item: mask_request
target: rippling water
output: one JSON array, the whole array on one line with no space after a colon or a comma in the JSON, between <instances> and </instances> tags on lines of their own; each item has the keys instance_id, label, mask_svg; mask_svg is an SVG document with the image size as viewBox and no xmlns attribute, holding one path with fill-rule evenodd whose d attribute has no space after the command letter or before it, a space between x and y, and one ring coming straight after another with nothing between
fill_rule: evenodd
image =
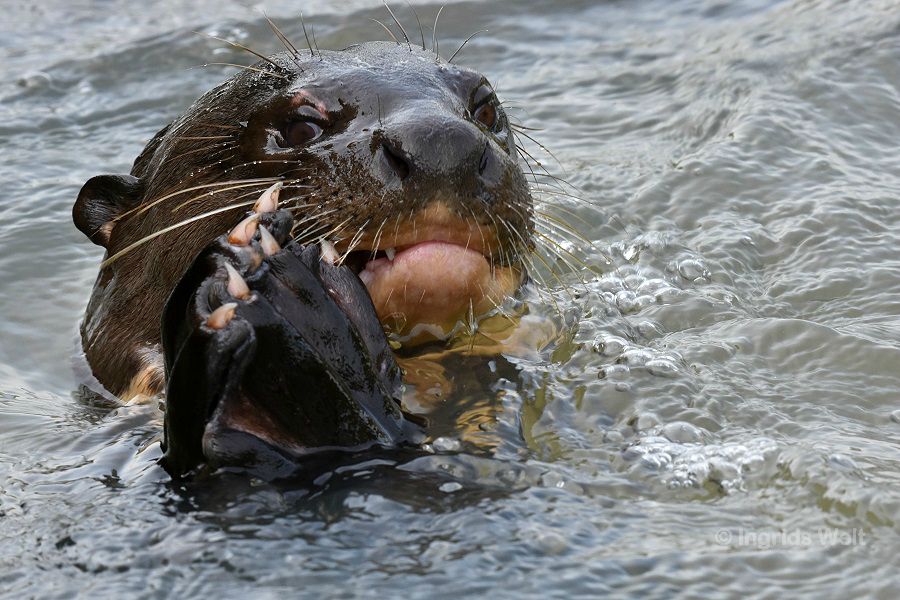
<instances>
[{"instance_id":1,"label":"rippling water","mask_svg":"<svg viewBox=\"0 0 900 600\"><path fill-rule=\"evenodd\" d=\"M176 487L157 466L160 415L156 406L94 406L76 392L85 378L75 335L101 256L71 225L70 209L81 183L100 172L124 172L151 135L229 72L221 67L190 68L208 62L247 61L194 29L235 39L269 52L277 49L260 13L236 1L160 2L142 12L123 0L103 4L54 1L11 7L0 27L0 171L6 188L0 212L0 593L14 597L90 595L284 595L445 597L486 592L564 597L612 592L634 597L713 596L894 597L900 585L900 210L900 3L893 1L600 2L596 1L450 2L440 20L442 48L454 48L476 29L491 31L472 40L457 60L487 72L522 123L543 129L536 134L557 159L525 146L572 189L543 184L540 201L580 233L562 235L555 272L527 307L532 314L562 315L567 326L537 355L493 361L456 358L442 365L454 388L441 407L451 424L424 457L387 457L337 469L314 486L279 486L225 477L200 485ZM368 18L387 18L378 2L302 3L320 45L331 49L384 35ZM302 40L296 2L268 2L266 8L290 36ZM414 3L426 23L441 5Z\"/></svg>"}]
</instances>

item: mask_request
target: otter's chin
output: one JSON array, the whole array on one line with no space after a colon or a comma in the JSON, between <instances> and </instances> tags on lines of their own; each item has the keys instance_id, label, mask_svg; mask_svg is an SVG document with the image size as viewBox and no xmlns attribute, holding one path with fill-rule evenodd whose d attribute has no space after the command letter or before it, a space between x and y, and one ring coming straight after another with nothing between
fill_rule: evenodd
<instances>
[{"instance_id":1,"label":"otter's chin","mask_svg":"<svg viewBox=\"0 0 900 600\"><path fill-rule=\"evenodd\" d=\"M459 323L481 315L500 305L504 298L514 293L521 283L522 272L519 268L492 266L483 254L465 246L443 241L427 241L404 248L399 248L392 260L386 257L378 258L367 263L359 275L370 294L378 316L389 332L406 342L418 343L438 339L446 339L456 328Z\"/></svg>"}]
</instances>

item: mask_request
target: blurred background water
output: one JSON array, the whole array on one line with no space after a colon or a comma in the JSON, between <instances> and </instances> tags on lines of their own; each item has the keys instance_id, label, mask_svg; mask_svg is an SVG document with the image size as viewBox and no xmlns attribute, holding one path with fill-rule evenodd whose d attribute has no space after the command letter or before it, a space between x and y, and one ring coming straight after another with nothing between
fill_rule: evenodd
<instances>
[{"instance_id":1,"label":"blurred background water","mask_svg":"<svg viewBox=\"0 0 900 600\"><path fill-rule=\"evenodd\" d=\"M486 72L521 123L543 130L535 134L559 162L527 142L526 148L573 188L539 184L542 210L558 211L592 243L559 240L578 260L573 270L561 263L528 308L538 314L554 303L570 324L543 353L473 366L462 358L443 366L455 386L441 408L455 425L423 457L374 460L337 469L310 486L285 487L225 476L214 485L174 486L157 466L160 415L156 406L107 408L84 402L76 331L102 254L71 225L70 208L82 183L99 172L125 172L150 136L231 71L222 67L194 68L207 62L249 62L246 57L192 31L227 37L268 53L279 49L258 7L230 0L102 2L48 0L40 3L4 2L0 34L0 172L6 188L0 208L0 595L12 597L246 595L455 597L464 594L567 596L611 593L632 597L895 597L900 585L900 222L900 4L896 0L447 2L438 29L445 57L475 30L490 30L470 42L457 61ZM379 1L266 2L264 8L290 37L301 41L300 8L322 47L335 49L386 35L370 18L389 18ZM441 4L413 2L424 23L431 23ZM411 12L397 4L395 11L413 29Z\"/></svg>"}]
</instances>

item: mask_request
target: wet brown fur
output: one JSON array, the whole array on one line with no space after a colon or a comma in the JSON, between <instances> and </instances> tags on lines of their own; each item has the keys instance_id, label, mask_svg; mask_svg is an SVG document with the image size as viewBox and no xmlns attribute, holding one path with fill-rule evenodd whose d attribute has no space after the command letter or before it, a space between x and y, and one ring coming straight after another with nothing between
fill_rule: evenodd
<instances>
[{"instance_id":1,"label":"wet brown fur","mask_svg":"<svg viewBox=\"0 0 900 600\"><path fill-rule=\"evenodd\" d=\"M322 57L306 58L298 69L296 56L280 55L257 65L257 71L244 71L203 96L181 117L157 134L135 161L131 174L139 179L137 205L123 212L106 230L96 234L105 239L109 262L100 271L82 328L85 352L97 378L114 394L159 392L163 383L158 370L148 369L146 351L157 351L160 339L160 314L169 293L202 247L234 225L250 207L237 207L178 228L124 253L125 249L168 226L197 215L237 203L251 204L273 179L227 191L215 187L182 193L157 203L160 198L185 189L220 182L265 178L283 178L282 206L297 207L298 233L311 241L343 224L343 232L382 225L388 229L412 217L426 199L440 196L459 213L460 219L475 220L495 231L500 246L492 260L499 264L514 262L526 251L533 230L530 193L520 169L507 168L500 184L491 188L492 200L489 205L468 200L474 193L465 177L441 190L437 179L424 180L422 186L388 187L359 156L328 151L283 153L283 158L258 152L258 132L253 129L253 118L261 112L282 109L271 98L280 95L286 77L302 79L304 70L313 71L324 61ZM470 85L477 77L467 70L447 84ZM373 134L349 144L378 144ZM356 116L349 108L335 119L351 121ZM282 66L280 72L267 76L266 70L275 71L274 63ZM515 165L514 147L509 160Z\"/></svg>"}]
</instances>

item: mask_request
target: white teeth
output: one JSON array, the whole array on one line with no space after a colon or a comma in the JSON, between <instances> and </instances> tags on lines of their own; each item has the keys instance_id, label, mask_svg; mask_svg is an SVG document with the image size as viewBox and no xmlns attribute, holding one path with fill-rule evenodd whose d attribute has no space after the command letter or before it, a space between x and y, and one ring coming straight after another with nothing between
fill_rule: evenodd
<instances>
[{"instance_id":1,"label":"white teeth","mask_svg":"<svg viewBox=\"0 0 900 600\"><path fill-rule=\"evenodd\" d=\"M396 254L396 252L395 248L389 248L385 250L385 253L389 261L393 262Z\"/></svg>"},{"instance_id":2,"label":"white teeth","mask_svg":"<svg viewBox=\"0 0 900 600\"><path fill-rule=\"evenodd\" d=\"M330 264L336 264L339 259L339 255L334 245L330 241L322 239L320 243L321 247L321 260Z\"/></svg>"},{"instance_id":3,"label":"white teeth","mask_svg":"<svg viewBox=\"0 0 900 600\"><path fill-rule=\"evenodd\" d=\"M369 285L374 278L374 276L372 272L364 270L359 273L359 277L362 282L367 286Z\"/></svg>"}]
</instances>

